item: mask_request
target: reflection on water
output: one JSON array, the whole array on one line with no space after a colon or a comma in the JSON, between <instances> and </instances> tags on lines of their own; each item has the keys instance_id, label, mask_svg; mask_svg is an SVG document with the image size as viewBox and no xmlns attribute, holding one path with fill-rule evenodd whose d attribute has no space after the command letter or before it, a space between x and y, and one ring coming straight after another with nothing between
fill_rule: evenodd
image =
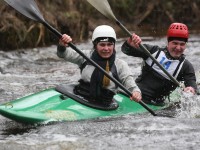
<instances>
[{"instance_id":1,"label":"reflection on water","mask_svg":"<svg viewBox=\"0 0 200 150\"><path fill-rule=\"evenodd\" d=\"M155 117L148 113L140 115L128 115L117 117L83 121L53 123L45 125L26 125L17 123L0 116L0 149L16 149L14 150L29 149L33 150L40 149L48 150L73 149L79 150L98 149L131 149L159 150L161 149L165 150L174 149L178 150L187 149L199 149L200 129L200 109L200 101L199 96L193 96L188 93L184 93L179 89L181 103L178 104L179 108L173 106L163 111L159 111L159 113L170 114L176 114L176 118L160 117ZM6 102L32 93L64 83L69 83L77 81L80 76L79 68L75 65L57 58L56 53L56 46L38 49L23 50L12 52L7 52L0 51L0 95L1 93L0 103ZM186 51L187 57L193 64L197 73L197 81L199 84L200 76L199 70L200 43L199 36L191 36L191 38ZM132 69L134 76L137 77L140 72L141 59L137 58L129 57L117 50L117 55L121 58L127 61ZM77 45L80 49L91 49L91 42ZM155 39L154 43L163 46L166 44L165 39ZM118 50L123 41L119 41L116 45ZM147 41L147 43L152 43L152 41Z\"/></svg>"}]
</instances>

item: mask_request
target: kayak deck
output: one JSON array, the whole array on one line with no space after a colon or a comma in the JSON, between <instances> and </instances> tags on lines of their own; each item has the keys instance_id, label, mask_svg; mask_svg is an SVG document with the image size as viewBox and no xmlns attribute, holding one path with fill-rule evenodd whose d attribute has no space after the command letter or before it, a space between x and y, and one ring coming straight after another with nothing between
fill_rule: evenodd
<instances>
[{"instance_id":1,"label":"kayak deck","mask_svg":"<svg viewBox=\"0 0 200 150\"><path fill-rule=\"evenodd\" d=\"M72 121L88 119L104 117L113 116L118 116L130 113L141 113L148 111L140 105L140 104L130 100L130 99L122 94L117 94L113 97L117 102L119 106L116 110L103 110L92 108L88 106L82 104L66 96L64 101L61 93L56 91L53 87L52 89L47 89L37 93L6 103L0 105L0 114L3 116L15 121L23 123L28 123L30 124L46 122L45 123L56 121ZM158 110L168 107L166 106L162 106L146 105L153 110Z\"/></svg>"}]
</instances>

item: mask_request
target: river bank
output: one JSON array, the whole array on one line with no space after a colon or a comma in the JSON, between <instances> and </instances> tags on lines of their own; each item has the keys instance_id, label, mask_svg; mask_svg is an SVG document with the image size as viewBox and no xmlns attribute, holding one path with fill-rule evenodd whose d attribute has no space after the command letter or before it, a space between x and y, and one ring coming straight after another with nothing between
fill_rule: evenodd
<instances>
[{"instance_id":1,"label":"river bank","mask_svg":"<svg viewBox=\"0 0 200 150\"><path fill-rule=\"evenodd\" d=\"M115 15L127 28L129 30L143 36L162 37L166 35L166 31L170 23L175 22L182 22L188 25L190 32L195 34L200 33L198 28L200 21L199 17L200 13L199 8L200 2L192 2L186 1L177 2L172 0L164 2L165 1L150 1L142 0L144 1L128 0L121 1L111 0L109 2ZM49 0L43 1L36 0L42 14L46 21L62 33L67 33L73 38L75 43L78 43L86 41L91 38L92 32L97 25L106 24L113 26L117 33L118 37L122 38L127 36L116 24L101 14L94 8L84 0L75 1L71 0L61 0L53 1ZM28 48L48 46L58 43L58 39L42 25L27 18L17 12L2 1L0 3L0 12L1 16L0 25L0 49L6 51L24 48Z\"/></svg>"}]
</instances>

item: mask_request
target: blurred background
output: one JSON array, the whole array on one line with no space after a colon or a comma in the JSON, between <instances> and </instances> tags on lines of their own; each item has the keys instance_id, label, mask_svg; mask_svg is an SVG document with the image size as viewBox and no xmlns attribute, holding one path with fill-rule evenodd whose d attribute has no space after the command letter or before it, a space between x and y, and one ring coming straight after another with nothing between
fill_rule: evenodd
<instances>
[{"instance_id":1,"label":"blurred background","mask_svg":"<svg viewBox=\"0 0 200 150\"><path fill-rule=\"evenodd\" d=\"M129 31L134 32L142 36L147 36L160 37L165 36L168 26L173 22L181 22L187 24L191 33L199 33L200 15L200 0L181 0L183 1L170 0L166 1L164 0L108 0L114 14L118 20L127 27ZM122 38L126 36L115 23L108 19L100 13L85 0L36 0L37 3L46 21L62 33L67 33L73 38L74 42L83 42L90 39L92 31L97 25L106 24L113 26L117 33L118 37ZM17 12L3 1L0 1L0 42L1 40L0 50L7 51L15 49L26 48L49 46L57 43L57 38L42 25L27 18Z\"/></svg>"}]
</instances>

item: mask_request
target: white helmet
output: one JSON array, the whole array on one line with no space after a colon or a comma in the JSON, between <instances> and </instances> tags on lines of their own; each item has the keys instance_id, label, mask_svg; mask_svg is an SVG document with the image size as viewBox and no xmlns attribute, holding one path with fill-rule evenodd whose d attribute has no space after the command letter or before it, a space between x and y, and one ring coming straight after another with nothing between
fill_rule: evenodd
<instances>
[{"instance_id":1,"label":"white helmet","mask_svg":"<svg viewBox=\"0 0 200 150\"><path fill-rule=\"evenodd\" d=\"M114 30L111 26L105 25L101 25L97 27L96 27L94 31L93 30L92 40L94 43L95 39L102 37L104 37L113 38L116 42L116 34Z\"/></svg>"}]
</instances>

